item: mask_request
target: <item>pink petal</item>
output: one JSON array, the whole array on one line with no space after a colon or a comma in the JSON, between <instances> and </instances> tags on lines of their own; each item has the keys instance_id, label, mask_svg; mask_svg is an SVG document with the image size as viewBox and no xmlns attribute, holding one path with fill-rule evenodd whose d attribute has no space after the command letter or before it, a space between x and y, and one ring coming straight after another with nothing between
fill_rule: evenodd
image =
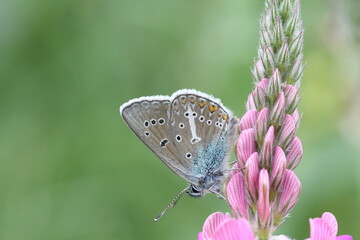
<instances>
[{"instance_id":1,"label":"pink petal","mask_svg":"<svg viewBox=\"0 0 360 240\"><path fill-rule=\"evenodd\" d=\"M292 209L296 202L301 191L301 184L299 180L293 171L289 170L285 170L281 189L280 202L278 207L278 211L284 216Z\"/></svg>"},{"instance_id":2,"label":"pink petal","mask_svg":"<svg viewBox=\"0 0 360 240\"><path fill-rule=\"evenodd\" d=\"M246 169L245 173L247 181L246 180L248 190L253 201L256 202L257 198L258 187L259 175L259 156L257 152L254 152L248 159L246 165Z\"/></svg>"},{"instance_id":3,"label":"pink petal","mask_svg":"<svg viewBox=\"0 0 360 240\"><path fill-rule=\"evenodd\" d=\"M262 142L265 135L269 127L269 115L270 113L268 108L263 108L258 115L258 117L255 123L255 128L254 126L255 132L255 137L257 142Z\"/></svg>"},{"instance_id":4,"label":"pink petal","mask_svg":"<svg viewBox=\"0 0 360 240\"><path fill-rule=\"evenodd\" d=\"M298 137L294 137L294 138L287 148L287 168L288 168L292 170L296 168L300 162L303 155L303 151L302 144L299 138Z\"/></svg>"},{"instance_id":5,"label":"pink petal","mask_svg":"<svg viewBox=\"0 0 360 240\"><path fill-rule=\"evenodd\" d=\"M310 240L335 240L335 235L332 234L332 231L329 226L324 220L319 218L314 218L316 219L310 219Z\"/></svg>"},{"instance_id":6,"label":"pink petal","mask_svg":"<svg viewBox=\"0 0 360 240\"><path fill-rule=\"evenodd\" d=\"M334 215L329 212L325 212L325 214L324 212L321 218L322 219L325 221L326 221L330 228L332 232L332 235L336 236L338 231L338 224L336 219Z\"/></svg>"},{"instance_id":7,"label":"pink petal","mask_svg":"<svg viewBox=\"0 0 360 240\"><path fill-rule=\"evenodd\" d=\"M243 173L238 173L233 176L232 176L227 184L226 189L226 193L228 202L232 209L234 214L237 218L243 217L248 218L247 209L247 200L245 184L244 178L242 174Z\"/></svg>"},{"instance_id":8,"label":"pink petal","mask_svg":"<svg viewBox=\"0 0 360 240\"><path fill-rule=\"evenodd\" d=\"M239 161L235 161L237 162L232 166L230 173L230 177L231 177L236 174L239 173L241 173L241 169L240 166Z\"/></svg>"},{"instance_id":9,"label":"pink petal","mask_svg":"<svg viewBox=\"0 0 360 240\"><path fill-rule=\"evenodd\" d=\"M290 115L286 114L284 117L280 131L279 135L279 139L278 144L284 148L285 150L287 147L293 139L295 135L296 129L295 124L293 119Z\"/></svg>"},{"instance_id":10,"label":"pink petal","mask_svg":"<svg viewBox=\"0 0 360 240\"><path fill-rule=\"evenodd\" d=\"M257 118L258 112L255 110L248 110L241 119L239 124L240 130L244 130L249 128L253 128L255 124Z\"/></svg>"},{"instance_id":11,"label":"pink petal","mask_svg":"<svg viewBox=\"0 0 360 240\"><path fill-rule=\"evenodd\" d=\"M255 85L265 90L268 88L269 80L270 79L264 78L260 81L260 82Z\"/></svg>"},{"instance_id":12,"label":"pink petal","mask_svg":"<svg viewBox=\"0 0 360 240\"><path fill-rule=\"evenodd\" d=\"M294 122L296 126L297 129L299 126L300 120L300 116L298 110L295 110L291 116L293 117Z\"/></svg>"},{"instance_id":13,"label":"pink petal","mask_svg":"<svg viewBox=\"0 0 360 240\"><path fill-rule=\"evenodd\" d=\"M273 152L274 140L274 128L275 127L271 126L270 127L266 134L264 138L263 145L261 149L260 158L260 166L263 167L270 167L272 163Z\"/></svg>"},{"instance_id":14,"label":"pink petal","mask_svg":"<svg viewBox=\"0 0 360 240\"><path fill-rule=\"evenodd\" d=\"M262 88L257 85L252 93L253 95L253 97L254 103L257 109L263 109L261 108L265 107L266 93L266 89Z\"/></svg>"},{"instance_id":15,"label":"pink petal","mask_svg":"<svg viewBox=\"0 0 360 240\"><path fill-rule=\"evenodd\" d=\"M257 204L259 220L262 227L267 227L270 222L271 212L269 197L270 191L269 177L268 172L265 168L260 171L259 178L259 199Z\"/></svg>"},{"instance_id":16,"label":"pink petal","mask_svg":"<svg viewBox=\"0 0 360 240\"><path fill-rule=\"evenodd\" d=\"M343 235L336 237L336 240L353 240L352 236L348 235Z\"/></svg>"},{"instance_id":17,"label":"pink petal","mask_svg":"<svg viewBox=\"0 0 360 240\"><path fill-rule=\"evenodd\" d=\"M236 220L234 219L230 219L223 222L216 232L214 236L214 240L255 240L255 238L250 226L250 224L244 219L240 219Z\"/></svg>"},{"instance_id":18,"label":"pink petal","mask_svg":"<svg viewBox=\"0 0 360 240\"><path fill-rule=\"evenodd\" d=\"M300 101L300 99L298 95L298 91L295 87L291 85L287 85L284 89L284 90L286 101L285 109L290 113L293 113L297 107Z\"/></svg>"},{"instance_id":19,"label":"pink petal","mask_svg":"<svg viewBox=\"0 0 360 240\"><path fill-rule=\"evenodd\" d=\"M202 234L205 240L206 239L212 239L214 235L215 232L222 222L226 220L231 218L229 214L228 213L224 214L220 212L216 212L212 214L205 220L205 222L203 226L203 230Z\"/></svg>"},{"instance_id":20,"label":"pink petal","mask_svg":"<svg viewBox=\"0 0 360 240\"><path fill-rule=\"evenodd\" d=\"M239 165L242 169L244 167L247 160L252 153L256 151L256 145L254 133L254 129L246 129L240 133L240 135L238 139L236 151L238 160L239 161Z\"/></svg>"},{"instance_id":21,"label":"pink petal","mask_svg":"<svg viewBox=\"0 0 360 240\"><path fill-rule=\"evenodd\" d=\"M256 110L256 107L254 102L253 95L251 92L248 97L247 104L246 102L246 107L247 111L252 110Z\"/></svg>"},{"instance_id":22,"label":"pink petal","mask_svg":"<svg viewBox=\"0 0 360 240\"><path fill-rule=\"evenodd\" d=\"M276 123L276 125L281 125L282 118L285 110L285 97L283 92L280 92L280 93L277 100L276 101L274 106L270 115L270 119L272 123Z\"/></svg>"},{"instance_id":23,"label":"pink petal","mask_svg":"<svg viewBox=\"0 0 360 240\"><path fill-rule=\"evenodd\" d=\"M277 146L275 149L274 153L273 168L272 168L270 180L272 188L277 191L277 190L279 187L283 177L284 172L286 168L286 159L285 154L281 148L282 147Z\"/></svg>"},{"instance_id":24,"label":"pink petal","mask_svg":"<svg viewBox=\"0 0 360 240\"><path fill-rule=\"evenodd\" d=\"M200 232L198 234L198 240L204 240L203 234L204 233Z\"/></svg>"},{"instance_id":25,"label":"pink petal","mask_svg":"<svg viewBox=\"0 0 360 240\"><path fill-rule=\"evenodd\" d=\"M281 75L278 69L275 69L272 76L271 76L268 87L268 95L275 98L275 96L276 98L281 90Z\"/></svg>"},{"instance_id":26,"label":"pink petal","mask_svg":"<svg viewBox=\"0 0 360 240\"><path fill-rule=\"evenodd\" d=\"M261 61L259 60L255 65L256 70L258 75L259 75L260 78L264 78L264 70L265 72L263 65Z\"/></svg>"}]
</instances>

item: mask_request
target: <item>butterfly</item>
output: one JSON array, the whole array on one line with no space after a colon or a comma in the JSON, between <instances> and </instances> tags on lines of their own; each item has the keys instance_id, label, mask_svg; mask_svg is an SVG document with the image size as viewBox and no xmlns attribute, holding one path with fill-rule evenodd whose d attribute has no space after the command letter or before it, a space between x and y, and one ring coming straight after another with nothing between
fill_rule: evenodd
<instances>
[{"instance_id":1,"label":"butterfly","mask_svg":"<svg viewBox=\"0 0 360 240\"><path fill-rule=\"evenodd\" d=\"M199 91L186 89L175 91L171 96L158 96L142 97L131 100L120 106L120 114L128 126L143 143L169 168L176 174L188 182L189 186L179 193L174 199L155 220L156 221L164 214L167 209L174 206L178 198L185 192L194 197L201 197L210 192L222 198L222 189L227 176L228 168L227 160L232 147L233 147L237 134L238 118L234 117L231 111L222 105L221 101L208 94Z\"/></svg>"}]
</instances>

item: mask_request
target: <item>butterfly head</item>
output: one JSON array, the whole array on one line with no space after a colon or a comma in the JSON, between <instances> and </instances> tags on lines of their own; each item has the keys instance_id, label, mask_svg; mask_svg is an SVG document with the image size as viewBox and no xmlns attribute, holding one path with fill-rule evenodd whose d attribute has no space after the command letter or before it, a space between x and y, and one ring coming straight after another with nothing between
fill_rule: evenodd
<instances>
[{"instance_id":1,"label":"butterfly head","mask_svg":"<svg viewBox=\"0 0 360 240\"><path fill-rule=\"evenodd\" d=\"M190 185L188 193L191 197L193 197L197 198L202 197L207 193L211 192L217 195L221 195L224 177L224 174L221 172L216 172L218 173L209 174L204 178L199 181L199 184L196 185L192 184Z\"/></svg>"}]
</instances>

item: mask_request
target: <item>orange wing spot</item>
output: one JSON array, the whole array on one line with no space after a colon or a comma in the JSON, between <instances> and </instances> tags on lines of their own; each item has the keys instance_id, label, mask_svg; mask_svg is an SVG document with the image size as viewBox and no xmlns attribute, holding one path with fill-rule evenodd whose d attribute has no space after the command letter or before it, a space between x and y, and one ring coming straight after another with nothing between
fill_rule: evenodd
<instances>
[{"instance_id":1,"label":"orange wing spot","mask_svg":"<svg viewBox=\"0 0 360 240\"><path fill-rule=\"evenodd\" d=\"M190 102L193 103L195 103L196 99L194 98L190 98Z\"/></svg>"},{"instance_id":2,"label":"orange wing spot","mask_svg":"<svg viewBox=\"0 0 360 240\"><path fill-rule=\"evenodd\" d=\"M228 116L224 114L223 116L222 114L222 118L225 120L227 120Z\"/></svg>"},{"instance_id":3,"label":"orange wing spot","mask_svg":"<svg viewBox=\"0 0 360 240\"><path fill-rule=\"evenodd\" d=\"M203 108L206 104L206 102L199 102L200 109L201 108Z\"/></svg>"},{"instance_id":4,"label":"orange wing spot","mask_svg":"<svg viewBox=\"0 0 360 240\"><path fill-rule=\"evenodd\" d=\"M218 107L214 105L209 105L209 111L212 113L218 109Z\"/></svg>"},{"instance_id":5,"label":"orange wing spot","mask_svg":"<svg viewBox=\"0 0 360 240\"><path fill-rule=\"evenodd\" d=\"M186 103L186 99L182 99L184 100L181 100L181 104L185 105Z\"/></svg>"}]
</instances>

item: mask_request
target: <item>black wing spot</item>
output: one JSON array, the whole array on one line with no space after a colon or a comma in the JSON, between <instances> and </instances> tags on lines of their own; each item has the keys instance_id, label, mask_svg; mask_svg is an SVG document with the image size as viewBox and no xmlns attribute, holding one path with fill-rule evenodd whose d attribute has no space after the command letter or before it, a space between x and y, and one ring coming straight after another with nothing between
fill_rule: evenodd
<instances>
[{"instance_id":1,"label":"black wing spot","mask_svg":"<svg viewBox=\"0 0 360 240\"><path fill-rule=\"evenodd\" d=\"M197 115L196 111L195 113L194 111L192 114L193 117L196 117Z\"/></svg>"},{"instance_id":2,"label":"black wing spot","mask_svg":"<svg viewBox=\"0 0 360 240\"><path fill-rule=\"evenodd\" d=\"M189 112L185 112L184 115L185 117L189 117Z\"/></svg>"},{"instance_id":3,"label":"black wing spot","mask_svg":"<svg viewBox=\"0 0 360 240\"><path fill-rule=\"evenodd\" d=\"M176 140L179 142L181 142L182 138L180 135L176 135Z\"/></svg>"},{"instance_id":4,"label":"black wing spot","mask_svg":"<svg viewBox=\"0 0 360 240\"><path fill-rule=\"evenodd\" d=\"M144 125L146 128L149 127L149 121L145 120L147 121L144 121Z\"/></svg>"},{"instance_id":5,"label":"black wing spot","mask_svg":"<svg viewBox=\"0 0 360 240\"><path fill-rule=\"evenodd\" d=\"M151 123L152 125L156 125L157 122L156 119L151 119Z\"/></svg>"},{"instance_id":6,"label":"black wing spot","mask_svg":"<svg viewBox=\"0 0 360 240\"><path fill-rule=\"evenodd\" d=\"M160 118L158 121L159 124L162 125L165 123L165 119L164 118Z\"/></svg>"},{"instance_id":7,"label":"black wing spot","mask_svg":"<svg viewBox=\"0 0 360 240\"><path fill-rule=\"evenodd\" d=\"M207 120L207 124L210 125L212 124L212 121L211 120Z\"/></svg>"},{"instance_id":8,"label":"black wing spot","mask_svg":"<svg viewBox=\"0 0 360 240\"><path fill-rule=\"evenodd\" d=\"M205 118L203 117L205 116L200 116L199 119L200 122L203 122Z\"/></svg>"},{"instance_id":9,"label":"black wing spot","mask_svg":"<svg viewBox=\"0 0 360 240\"><path fill-rule=\"evenodd\" d=\"M186 156L187 159L189 159L193 156L192 155L191 153L187 153Z\"/></svg>"},{"instance_id":10,"label":"black wing spot","mask_svg":"<svg viewBox=\"0 0 360 240\"><path fill-rule=\"evenodd\" d=\"M183 123L180 123L179 126L179 128L183 129L185 126Z\"/></svg>"},{"instance_id":11,"label":"black wing spot","mask_svg":"<svg viewBox=\"0 0 360 240\"><path fill-rule=\"evenodd\" d=\"M150 133L146 131L145 133L144 131L144 135L147 137L151 136L150 135Z\"/></svg>"},{"instance_id":12,"label":"black wing spot","mask_svg":"<svg viewBox=\"0 0 360 240\"><path fill-rule=\"evenodd\" d=\"M164 138L166 139L162 139L160 143L161 148L162 147L163 147L167 146L165 145L168 144L169 141L167 140L169 139Z\"/></svg>"}]
</instances>

